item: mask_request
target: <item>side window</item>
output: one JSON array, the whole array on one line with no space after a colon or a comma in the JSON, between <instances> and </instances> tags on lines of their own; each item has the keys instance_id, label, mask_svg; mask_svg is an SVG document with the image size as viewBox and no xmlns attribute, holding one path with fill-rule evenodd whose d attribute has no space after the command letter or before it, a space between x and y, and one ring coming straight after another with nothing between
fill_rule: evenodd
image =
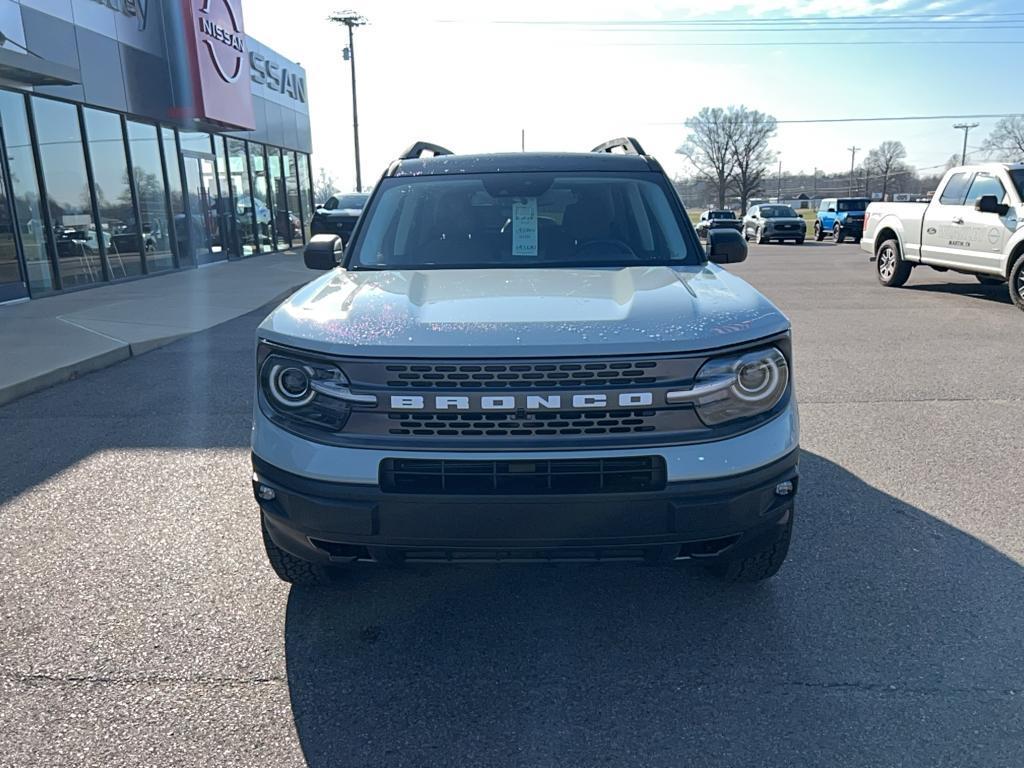
<instances>
[{"instance_id":1,"label":"side window","mask_svg":"<svg viewBox=\"0 0 1024 768\"><path fill-rule=\"evenodd\" d=\"M951 176L942 193L939 200L940 204L945 205L962 205L969 182L971 176L967 173L959 173Z\"/></svg>"},{"instance_id":2,"label":"side window","mask_svg":"<svg viewBox=\"0 0 1024 768\"><path fill-rule=\"evenodd\" d=\"M986 195L990 195L995 196L998 202L1003 203L1007 202L1005 189L998 178L989 174L983 173L979 173L975 177L968 192L965 205L974 206L979 198Z\"/></svg>"},{"instance_id":3,"label":"side window","mask_svg":"<svg viewBox=\"0 0 1024 768\"><path fill-rule=\"evenodd\" d=\"M338 199L332 195L325 204L324 207L327 210L333 210L337 208L338 204Z\"/></svg>"}]
</instances>

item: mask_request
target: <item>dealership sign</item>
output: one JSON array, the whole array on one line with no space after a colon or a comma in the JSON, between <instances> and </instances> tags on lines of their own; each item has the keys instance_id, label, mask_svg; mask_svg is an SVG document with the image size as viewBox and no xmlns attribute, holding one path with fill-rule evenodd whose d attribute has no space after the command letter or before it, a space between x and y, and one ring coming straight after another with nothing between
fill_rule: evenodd
<instances>
[{"instance_id":1,"label":"dealership sign","mask_svg":"<svg viewBox=\"0 0 1024 768\"><path fill-rule=\"evenodd\" d=\"M194 116L236 129L251 130L255 127L250 85L251 74L241 11L240 0L181 0L186 16L186 44L189 52L192 74Z\"/></svg>"},{"instance_id":2,"label":"dealership sign","mask_svg":"<svg viewBox=\"0 0 1024 768\"><path fill-rule=\"evenodd\" d=\"M305 79L301 71L290 71L287 66L283 66L275 61L256 51L251 51L249 55L252 82L258 85L263 85L292 99L301 103L306 103L306 86Z\"/></svg>"}]
</instances>

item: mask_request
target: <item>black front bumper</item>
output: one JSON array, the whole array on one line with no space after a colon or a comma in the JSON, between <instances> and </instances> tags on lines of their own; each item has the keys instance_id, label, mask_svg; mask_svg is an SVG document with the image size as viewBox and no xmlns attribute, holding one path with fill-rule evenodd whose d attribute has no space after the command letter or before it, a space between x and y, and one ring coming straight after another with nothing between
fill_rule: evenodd
<instances>
[{"instance_id":1,"label":"black front bumper","mask_svg":"<svg viewBox=\"0 0 1024 768\"><path fill-rule=\"evenodd\" d=\"M269 535L277 546L300 558L320 563L377 560L489 561L667 559L716 556L755 548L762 538L788 522L797 488L798 451L750 473L719 479L667 484L663 491L545 495L452 495L384 493L377 487L310 480L278 469L253 456L253 486ZM793 484L790 494L778 495L776 487L787 480ZM273 500L260 499L260 486L273 490Z\"/></svg>"}]
</instances>

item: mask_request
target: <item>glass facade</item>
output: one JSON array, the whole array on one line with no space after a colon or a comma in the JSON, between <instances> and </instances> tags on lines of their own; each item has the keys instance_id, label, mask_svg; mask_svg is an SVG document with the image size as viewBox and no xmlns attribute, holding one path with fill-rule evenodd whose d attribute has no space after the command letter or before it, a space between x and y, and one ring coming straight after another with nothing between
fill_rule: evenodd
<instances>
[{"instance_id":1,"label":"glass facade","mask_svg":"<svg viewBox=\"0 0 1024 768\"><path fill-rule=\"evenodd\" d=\"M37 142L49 217L48 234L57 255L62 287L67 288L101 282L107 278L101 256L98 229L92 210L91 189L86 167L78 109L71 104L33 96L31 100Z\"/></svg>"},{"instance_id":2,"label":"glass facade","mask_svg":"<svg viewBox=\"0 0 1024 768\"><path fill-rule=\"evenodd\" d=\"M45 228L40 192L24 95L0 89L0 122L6 146L14 218L26 270L29 289L34 296L43 295L57 288L50 250L45 237Z\"/></svg>"},{"instance_id":3,"label":"glass facade","mask_svg":"<svg viewBox=\"0 0 1024 768\"><path fill-rule=\"evenodd\" d=\"M110 277L115 280L140 275L143 271L140 237L133 194L128 169L121 119L118 114L87 108L83 110L90 158L93 171L93 186L100 223L100 229Z\"/></svg>"},{"instance_id":4,"label":"glass facade","mask_svg":"<svg viewBox=\"0 0 1024 768\"><path fill-rule=\"evenodd\" d=\"M27 294L33 297L59 291L201 265L213 261L300 246L308 237L308 220L313 209L308 155L270 145L130 119L119 113L0 88L0 137L6 150L6 162L0 164L0 301Z\"/></svg>"},{"instance_id":5,"label":"glass facade","mask_svg":"<svg viewBox=\"0 0 1024 768\"><path fill-rule=\"evenodd\" d=\"M158 131L156 126L127 120L127 130L140 218L145 248L147 268L151 273L172 269L174 265L170 235L171 219L161 163Z\"/></svg>"}]
</instances>

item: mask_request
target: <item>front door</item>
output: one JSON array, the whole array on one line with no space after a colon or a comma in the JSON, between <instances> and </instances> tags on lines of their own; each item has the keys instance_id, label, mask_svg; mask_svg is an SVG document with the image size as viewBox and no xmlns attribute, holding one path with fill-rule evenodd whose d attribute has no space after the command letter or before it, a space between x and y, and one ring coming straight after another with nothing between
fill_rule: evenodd
<instances>
[{"instance_id":1,"label":"front door","mask_svg":"<svg viewBox=\"0 0 1024 768\"><path fill-rule=\"evenodd\" d=\"M224 259L227 255L222 245L219 229L219 219L216 208L216 183L214 159L212 155L206 156L189 153L183 157L185 166L188 210L179 233L179 242L183 242L182 234L187 235L192 244L195 264L201 265Z\"/></svg>"}]
</instances>

